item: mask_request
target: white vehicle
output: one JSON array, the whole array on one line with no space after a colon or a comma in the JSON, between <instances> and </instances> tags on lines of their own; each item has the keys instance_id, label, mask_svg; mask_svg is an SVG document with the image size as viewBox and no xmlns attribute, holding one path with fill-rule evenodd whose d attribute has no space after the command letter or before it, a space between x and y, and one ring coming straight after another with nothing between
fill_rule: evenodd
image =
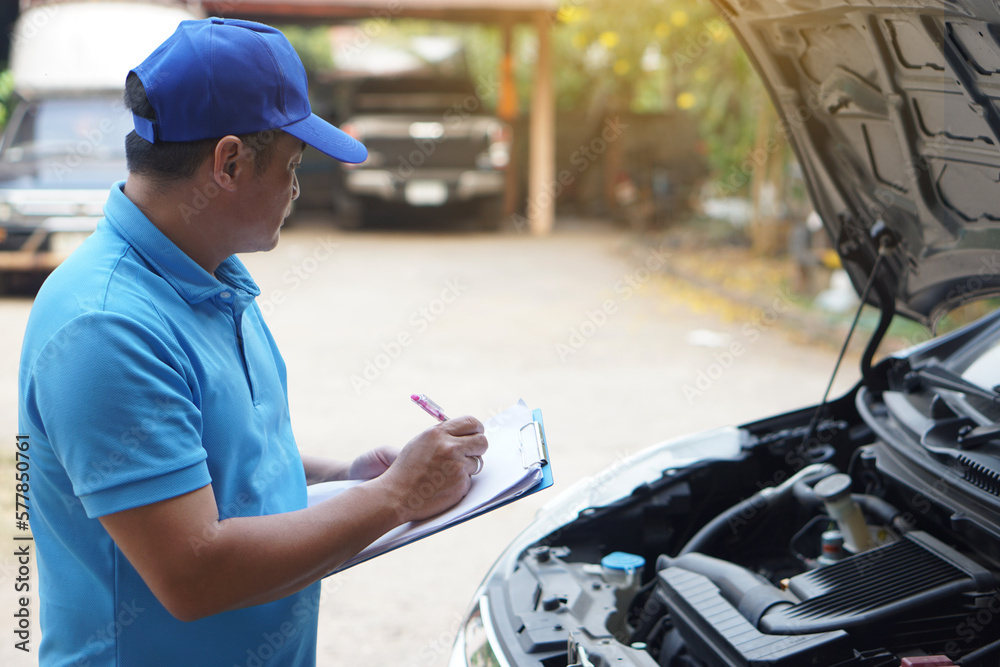
<instances>
[{"instance_id":1,"label":"white vehicle","mask_svg":"<svg viewBox=\"0 0 1000 667\"><path fill-rule=\"evenodd\" d=\"M501 555L472 600L451 656L450 667L996 667L1000 660L1000 311L876 363L875 355L895 313L931 328L943 314L973 300L1000 295L1000 106L1000 7L992 0L954 0L847 2L840 0L714 1L761 75L799 159L813 203L862 301L878 306L881 316L861 360L861 380L841 398L744 424L697 434L656 446L572 487L550 502Z\"/></svg>"},{"instance_id":2,"label":"white vehicle","mask_svg":"<svg viewBox=\"0 0 1000 667\"><path fill-rule=\"evenodd\" d=\"M49 272L92 232L101 216L109 187L126 176L124 137L132 128L131 116L121 102L126 75L175 30L179 21L200 18L185 7L147 2L105 1L46 4L26 10L16 23L12 37L11 63L17 100L0 144L0 290L6 273Z\"/></svg>"}]
</instances>

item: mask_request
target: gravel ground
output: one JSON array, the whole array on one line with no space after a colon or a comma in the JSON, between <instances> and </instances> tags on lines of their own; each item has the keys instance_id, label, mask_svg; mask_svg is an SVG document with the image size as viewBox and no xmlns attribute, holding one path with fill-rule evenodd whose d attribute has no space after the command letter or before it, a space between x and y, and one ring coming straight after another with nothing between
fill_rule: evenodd
<instances>
[{"instance_id":1,"label":"gravel ground","mask_svg":"<svg viewBox=\"0 0 1000 667\"><path fill-rule=\"evenodd\" d=\"M320 614L319 665L444 666L465 607L492 561L544 503L575 481L649 445L687 433L762 417L819 400L833 365L833 350L793 343L780 329L785 306L779 293L762 309L734 320L699 306L697 293L676 294L676 282L657 273L671 261L669 252L643 246L624 233L591 221L561 221L552 237L409 231L342 233L317 220L288 227L276 251L244 258L264 292L260 300L289 367L290 399L297 440L303 452L343 458L383 442L399 446L429 425L428 416L408 403L409 393L427 393L450 412L487 418L521 397L544 413L556 483L554 488L325 580ZM6 542L0 567L0 664L16 667L37 665L38 625L34 622L30 655L14 650L15 581L12 454L15 433L17 356L31 300L0 297L0 432L5 440L0 469L0 538ZM845 390L857 375L857 361L845 363L836 389ZM37 622L37 597L29 609Z\"/></svg>"}]
</instances>

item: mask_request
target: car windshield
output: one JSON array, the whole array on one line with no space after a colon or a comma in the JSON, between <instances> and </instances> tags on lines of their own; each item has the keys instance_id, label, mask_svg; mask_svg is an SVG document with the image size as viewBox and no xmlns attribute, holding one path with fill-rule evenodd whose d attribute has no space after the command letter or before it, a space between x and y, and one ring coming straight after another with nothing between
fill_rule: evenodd
<instances>
[{"instance_id":1,"label":"car windshield","mask_svg":"<svg viewBox=\"0 0 1000 667\"><path fill-rule=\"evenodd\" d=\"M985 389L992 389L1000 383L1000 379L996 375L995 369L1000 367L1000 338L997 338L984 352L976 357L962 373L964 379L974 383Z\"/></svg>"},{"instance_id":2,"label":"car windshield","mask_svg":"<svg viewBox=\"0 0 1000 667\"><path fill-rule=\"evenodd\" d=\"M78 161L124 159L124 138L132 128L131 116L125 109L120 99L110 97L106 98L72 98L50 99L26 102L23 113L14 119L16 126L12 127L0 157L0 161L11 163L34 159L63 156Z\"/></svg>"},{"instance_id":3,"label":"car windshield","mask_svg":"<svg viewBox=\"0 0 1000 667\"><path fill-rule=\"evenodd\" d=\"M431 112L443 112L457 108L476 109L481 108L481 102L476 94L475 87L470 79L459 77L438 77L406 76L408 77L374 78L364 81L357 87L354 97L354 110L359 113L412 111Z\"/></svg>"}]
</instances>

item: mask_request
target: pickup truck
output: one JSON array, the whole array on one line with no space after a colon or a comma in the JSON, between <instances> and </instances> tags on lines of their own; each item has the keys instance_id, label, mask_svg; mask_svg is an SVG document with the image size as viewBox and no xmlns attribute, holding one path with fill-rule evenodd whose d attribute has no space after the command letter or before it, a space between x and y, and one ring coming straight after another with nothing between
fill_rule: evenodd
<instances>
[{"instance_id":1,"label":"pickup truck","mask_svg":"<svg viewBox=\"0 0 1000 667\"><path fill-rule=\"evenodd\" d=\"M377 213L390 213L402 221L423 219L417 212L448 209L470 214L479 228L492 230L500 224L512 135L510 127L486 109L479 88L466 68L463 46L456 40L443 37L424 37L409 44L371 45L337 64L338 88L343 92L346 109L339 121L342 129L363 142L370 152L367 161L358 165L344 165L341 182L334 189L334 205L340 225L360 224ZM387 70L387 63L400 63L400 67Z\"/></svg>"}]
</instances>

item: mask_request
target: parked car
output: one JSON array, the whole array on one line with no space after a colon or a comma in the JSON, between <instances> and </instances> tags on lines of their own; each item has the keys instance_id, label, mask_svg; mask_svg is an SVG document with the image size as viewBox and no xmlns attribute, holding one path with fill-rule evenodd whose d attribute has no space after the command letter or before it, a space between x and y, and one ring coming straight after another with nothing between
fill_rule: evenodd
<instances>
[{"instance_id":1,"label":"parked car","mask_svg":"<svg viewBox=\"0 0 1000 667\"><path fill-rule=\"evenodd\" d=\"M1000 16L994 3L972 0L853 4L832 0L762 0L752 3L718 3L765 82L800 162L817 211L863 300L880 308L882 316L862 358L862 380L846 395L826 403L657 445L563 492L503 553L476 592L456 641L449 665L699 667L764 665L861 667L921 665L996 666L1000 655L1000 311L875 363L875 352L895 313L930 326L949 309L1000 292L1000 105Z\"/></svg>"},{"instance_id":2,"label":"parked car","mask_svg":"<svg viewBox=\"0 0 1000 667\"><path fill-rule=\"evenodd\" d=\"M34 7L23 13L14 29L11 63L17 100L0 144L0 290L6 277L51 271L95 229L111 184L127 176L123 140L133 125L121 99L126 73L173 32L180 21L197 17L185 8L142 2L70 2Z\"/></svg>"},{"instance_id":3,"label":"parked car","mask_svg":"<svg viewBox=\"0 0 1000 667\"><path fill-rule=\"evenodd\" d=\"M19 101L11 118L0 153L0 272L50 271L92 232L101 216L110 184L125 177L124 137L131 129L131 116L125 114L120 96L89 94L49 96Z\"/></svg>"},{"instance_id":4,"label":"parked car","mask_svg":"<svg viewBox=\"0 0 1000 667\"><path fill-rule=\"evenodd\" d=\"M348 89L345 116L340 120L342 129L365 143L370 153L366 161L358 165L344 165L342 176L334 190L334 206L341 225L360 224L371 212L390 210L403 220L416 209L460 209L474 216L482 228L494 228L500 223L506 182L505 172L510 161L511 129L487 109L465 65L461 42L446 37L421 37L404 44L370 45L353 53L353 58L343 58L344 49L333 51L342 54L338 65L339 90Z\"/></svg>"}]
</instances>

